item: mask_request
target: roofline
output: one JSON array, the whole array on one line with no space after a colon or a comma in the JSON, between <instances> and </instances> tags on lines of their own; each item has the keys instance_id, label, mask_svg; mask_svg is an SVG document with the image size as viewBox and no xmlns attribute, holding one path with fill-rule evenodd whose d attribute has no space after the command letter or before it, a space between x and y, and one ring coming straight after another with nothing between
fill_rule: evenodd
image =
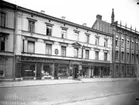
<instances>
[{"instance_id":1,"label":"roofline","mask_svg":"<svg viewBox=\"0 0 139 105\"><path fill-rule=\"evenodd\" d=\"M4 1L2 0L2 3L0 3L0 8L6 8L4 7L9 8L15 10L17 6L16 4L8 3L10 2Z\"/></svg>"},{"instance_id":2,"label":"roofline","mask_svg":"<svg viewBox=\"0 0 139 105\"><path fill-rule=\"evenodd\" d=\"M72 22L65 20L55 17L45 14L39 12L26 8L19 6L15 4L10 3L6 1L1 1L3 2L9 6L10 8L10 6L14 6L17 10L18 11L20 11L35 15L41 17L49 19L57 22L65 24L79 28L84 29L88 31L95 32L101 34L107 35L108 36L113 36L110 34L106 33L102 31L97 30L89 27L85 26Z\"/></svg>"}]
</instances>

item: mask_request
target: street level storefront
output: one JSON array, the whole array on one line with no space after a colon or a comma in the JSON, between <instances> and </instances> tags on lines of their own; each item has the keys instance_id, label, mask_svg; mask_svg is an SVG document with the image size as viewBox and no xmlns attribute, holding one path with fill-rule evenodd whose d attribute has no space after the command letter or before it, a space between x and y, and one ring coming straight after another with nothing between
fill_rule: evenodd
<instances>
[{"instance_id":1,"label":"street level storefront","mask_svg":"<svg viewBox=\"0 0 139 105\"><path fill-rule=\"evenodd\" d=\"M110 65L108 62L107 64L99 63L86 62L67 60L63 60L43 58L33 57L19 56L17 57L16 58L16 69L15 74L16 78L21 78L25 80L28 79L77 79L79 76L83 78L104 77L109 77L111 74Z\"/></svg>"}]
</instances>

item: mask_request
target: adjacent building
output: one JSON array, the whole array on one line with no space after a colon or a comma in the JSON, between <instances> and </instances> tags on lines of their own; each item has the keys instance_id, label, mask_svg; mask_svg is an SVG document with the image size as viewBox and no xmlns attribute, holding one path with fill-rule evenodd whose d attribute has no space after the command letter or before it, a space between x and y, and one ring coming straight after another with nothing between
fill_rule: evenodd
<instances>
[{"instance_id":1,"label":"adjacent building","mask_svg":"<svg viewBox=\"0 0 139 105\"><path fill-rule=\"evenodd\" d=\"M19 78L24 79L66 79L75 79L79 76L84 78L103 77L111 77L112 71L112 34L91 28L84 25L80 25L66 20L67 19L53 17L48 15L43 12L39 12L35 11L8 3L3 1L1 5L5 8L1 8L0 13L8 13L7 11L8 9L11 13L5 17L1 18L1 22L3 18L4 18L7 23L11 21L13 23L9 23L13 30L8 28L8 30L1 27L0 33L4 32L9 33L8 38L9 42L5 41L5 48L8 49L1 53L0 54L5 57L5 54L10 54L5 51L11 51L11 56L7 55L11 61L9 60L10 65L4 66L10 68L6 70L2 68L4 67L0 65L0 69L3 70L3 78L6 79L8 78L13 79ZM14 6L13 11L10 7ZM0 62L3 63L2 58ZM13 20L11 19L13 15Z\"/></svg>"},{"instance_id":2,"label":"adjacent building","mask_svg":"<svg viewBox=\"0 0 139 105\"><path fill-rule=\"evenodd\" d=\"M128 28L126 24L124 27L121 23L119 25L117 20L116 22L115 19L114 9L112 9L111 22L111 23L106 22L102 20L102 16L101 15L97 15L98 18L97 19L92 28L95 29L108 33L112 34L113 35L112 44L112 60L113 66L112 73L112 77L118 78L120 77L124 78L125 77L136 77L137 75L137 71L139 71L138 67L139 63L139 32L135 31L137 30L132 29L132 27Z\"/></svg>"}]
</instances>

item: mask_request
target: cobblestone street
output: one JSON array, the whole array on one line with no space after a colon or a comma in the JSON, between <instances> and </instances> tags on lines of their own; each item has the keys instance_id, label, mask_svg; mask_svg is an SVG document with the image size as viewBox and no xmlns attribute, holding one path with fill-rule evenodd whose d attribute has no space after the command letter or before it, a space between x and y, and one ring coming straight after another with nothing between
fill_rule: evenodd
<instances>
[{"instance_id":1,"label":"cobblestone street","mask_svg":"<svg viewBox=\"0 0 139 105\"><path fill-rule=\"evenodd\" d=\"M111 95L117 95L123 93L129 93L133 92L137 93L137 90L139 93L139 83L137 82L119 81L107 82L109 81L103 82L99 81L97 82L82 83L70 84L62 84L37 86L16 87L6 88L0 88L0 101L1 105L63 105L69 103L73 103L87 100L98 99L106 96L107 97Z\"/></svg>"}]
</instances>

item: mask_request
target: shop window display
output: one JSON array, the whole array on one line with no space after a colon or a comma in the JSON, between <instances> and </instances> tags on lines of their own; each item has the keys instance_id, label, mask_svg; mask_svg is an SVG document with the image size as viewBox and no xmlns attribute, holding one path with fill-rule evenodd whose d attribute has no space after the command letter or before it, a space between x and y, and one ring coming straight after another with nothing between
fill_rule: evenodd
<instances>
[{"instance_id":1,"label":"shop window display","mask_svg":"<svg viewBox=\"0 0 139 105\"><path fill-rule=\"evenodd\" d=\"M60 65L58 72L58 76L60 80L61 79L68 78L69 74L68 76L69 73L68 72L69 68L68 70L68 65Z\"/></svg>"},{"instance_id":2,"label":"shop window display","mask_svg":"<svg viewBox=\"0 0 139 105\"><path fill-rule=\"evenodd\" d=\"M23 65L22 76L25 77L35 77L35 64L23 64L22 67Z\"/></svg>"},{"instance_id":3,"label":"shop window display","mask_svg":"<svg viewBox=\"0 0 139 105\"><path fill-rule=\"evenodd\" d=\"M42 75L42 79L53 79L52 73L52 69L50 64L46 65L48 64L44 65L43 66Z\"/></svg>"}]
</instances>

